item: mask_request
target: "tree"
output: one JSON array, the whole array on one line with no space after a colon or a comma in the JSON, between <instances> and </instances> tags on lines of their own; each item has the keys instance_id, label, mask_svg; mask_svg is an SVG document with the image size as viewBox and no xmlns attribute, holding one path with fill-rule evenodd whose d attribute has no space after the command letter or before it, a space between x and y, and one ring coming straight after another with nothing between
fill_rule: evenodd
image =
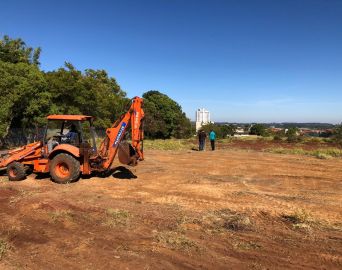
<instances>
[{"instance_id":1,"label":"tree","mask_svg":"<svg viewBox=\"0 0 342 270\"><path fill-rule=\"evenodd\" d=\"M41 50L39 47L35 49L26 45L22 39L12 39L5 35L0 41L0 139L4 139L10 128L21 128L42 126L46 121L46 115L51 114L83 114L95 116L95 126L102 127L108 127L123 113L124 107L128 100L125 92L121 90L115 79L110 77L104 70L98 70L88 69L83 72L79 71L71 63L65 63L65 67L57 70L45 73L39 69L39 58Z\"/></svg>"},{"instance_id":2,"label":"tree","mask_svg":"<svg viewBox=\"0 0 342 270\"><path fill-rule=\"evenodd\" d=\"M86 69L84 73L76 69L71 63L65 63L65 68L61 68L56 71L46 73L45 76L48 86L49 91L52 97L52 102L49 114L80 114L91 115L96 117L95 126L103 128L110 126L113 122L123 111L125 102L127 104L126 94L119 86L114 78L109 77L107 73L103 70Z\"/></svg>"},{"instance_id":3,"label":"tree","mask_svg":"<svg viewBox=\"0 0 342 270\"><path fill-rule=\"evenodd\" d=\"M12 63L14 64L19 63L23 63L30 64L39 65L39 59L41 51L41 48L34 48L26 46L25 42L21 38L15 39L11 39L9 36L5 35L1 41L0 39L0 61Z\"/></svg>"},{"instance_id":4,"label":"tree","mask_svg":"<svg viewBox=\"0 0 342 270\"><path fill-rule=\"evenodd\" d=\"M267 132L266 127L262 124L254 124L250 129L250 134L253 135L263 136L267 136Z\"/></svg>"},{"instance_id":5,"label":"tree","mask_svg":"<svg viewBox=\"0 0 342 270\"><path fill-rule=\"evenodd\" d=\"M212 129L215 133L217 138L223 138L225 137L222 131L221 126L218 125L213 123L209 123L204 125L200 128L202 129L208 134Z\"/></svg>"},{"instance_id":6,"label":"tree","mask_svg":"<svg viewBox=\"0 0 342 270\"><path fill-rule=\"evenodd\" d=\"M34 65L21 62L16 64L0 61L0 137L4 137L7 133L10 127L25 127L37 123L41 123L43 118L51 103L51 95L46 90L46 82L42 72Z\"/></svg>"},{"instance_id":7,"label":"tree","mask_svg":"<svg viewBox=\"0 0 342 270\"><path fill-rule=\"evenodd\" d=\"M209 133L212 129L216 134L217 138L226 138L228 135L233 136L235 132L236 128L235 126L231 124L229 125L222 125L211 123L202 126L202 129L207 133Z\"/></svg>"},{"instance_id":8,"label":"tree","mask_svg":"<svg viewBox=\"0 0 342 270\"><path fill-rule=\"evenodd\" d=\"M234 135L236 131L236 126L232 124L228 124L230 125L223 125L221 126L222 132L224 135L224 137L229 136L234 136Z\"/></svg>"},{"instance_id":9,"label":"tree","mask_svg":"<svg viewBox=\"0 0 342 270\"><path fill-rule=\"evenodd\" d=\"M144 101L145 121L145 132L147 137L154 138L161 138L165 139L173 137L178 138L185 138L191 136L191 125L190 121L182 110L181 106L176 102L166 95L161 93L158 91L151 90L143 94Z\"/></svg>"}]
</instances>

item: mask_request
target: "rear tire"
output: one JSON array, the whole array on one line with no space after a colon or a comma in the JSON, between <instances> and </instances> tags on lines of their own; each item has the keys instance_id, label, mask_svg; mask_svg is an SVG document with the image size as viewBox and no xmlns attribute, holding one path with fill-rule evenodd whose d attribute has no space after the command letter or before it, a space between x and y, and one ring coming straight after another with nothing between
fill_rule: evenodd
<instances>
[{"instance_id":1,"label":"rear tire","mask_svg":"<svg viewBox=\"0 0 342 270\"><path fill-rule=\"evenodd\" d=\"M26 172L25 168L23 164L19 162L11 162L7 167L7 174L10 181L17 181L24 180L26 177Z\"/></svg>"},{"instance_id":2,"label":"rear tire","mask_svg":"<svg viewBox=\"0 0 342 270\"><path fill-rule=\"evenodd\" d=\"M80 162L72 156L68 154L64 153L62 153L55 156L50 163L49 167L51 178L56 182L62 184L70 183L75 181L79 179L80 173Z\"/></svg>"}]
</instances>

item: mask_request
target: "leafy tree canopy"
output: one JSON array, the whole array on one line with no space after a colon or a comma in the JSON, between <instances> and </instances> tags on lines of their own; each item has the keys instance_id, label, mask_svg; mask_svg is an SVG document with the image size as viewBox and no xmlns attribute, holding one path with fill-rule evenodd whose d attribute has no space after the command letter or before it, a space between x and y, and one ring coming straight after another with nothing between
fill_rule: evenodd
<instances>
[{"instance_id":1,"label":"leafy tree canopy","mask_svg":"<svg viewBox=\"0 0 342 270\"><path fill-rule=\"evenodd\" d=\"M40 124L42 120L51 103L51 94L45 90L47 85L44 75L36 66L25 63L19 63L15 64L7 62L0 61L0 138L6 135L8 130L11 126L20 127L24 125L29 125L35 123Z\"/></svg>"},{"instance_id":2,"label":"leafy tree canopy","mask_svg":"<svg viewBox=\"0 0 342 270\"><path fill-rule=\"evenodd\" d=\"M82 114L95 116L95 126L103 128L110 126L126 108L128 100L125 93L120 87L114 78L110 77L105 70L87 69L83 71L78 70L70 63L65 63L64 67L48 72L44 72L39 69L40 48L35 49L26 45L22 39L12 39L5 35L0 41L0 140L4 138L10 129L14 127L25 128L42 126L46 121L46 116L50 114ZM168 138L172 137L181 138L191 136L191 126L190 121L177 103L166 95L156 91L150 91L142 95L145 99L146 135L152 138Z\"/></svg>"},{"instance_id":3,"label":"leafy tree canopy","mask_svg":"<svg viewBox=\"0 0 342 270\"><path fill-rule=\"evenodd\" d=\"M39 59L41 51L40 47L34 49L34 48L26 46L25 42L21 38L15 39L11 39L9 36L5 35L1 41L0 39L0 60L4 62L15 63L13 64L19 63L23 63L30 64L39 65Z\"/></svg>"},{"instance_id":4,"label":"leafy tree canopy","mask_svg":"<svg viewBox=\"0 0 342 270\"><path fill-rule=\"evenodd\" d=\"M234 135L236 130L236 126L232 125L233 124L227 125L222 125L211 123L202 126L202 129L207 133L209 133L212 129L216 134L217 138L225 138L228 136L232 136Z\"/></svg>"},{"instance_id":5,"label":"leafy tree canopy","mask_svg":"<svg viewBox=\"0 0 342 270\"><path fill-rule=\"evenodd\" d=\"M127 103L126 93L121 89L114 78L109 77L105 70L88 69L83 72L77 70L71 63L65 63L65 67L46 73L39 69L39 60L40 48L34 49L30 47L26 46L25 42L20 39L12 39L5 35L0 41L0 138L5 137L11 127L25 128L28 127L42 126L46 121L46 116L50 114L83 114L95 116L96 120L95 125L99 127L108 127L121 114L125 104Z\"/></svg>"},{"instance_id":6,"label":"leafy tree canopy","mask_svg":"<svg viewBox=\"0 0 342 270\"><path fill-rule=\"evenodd\" d=\"M75 68L71 63L65 63L65 68L61 68L56 71L49 72L45 74L48 87L52 97L52 101L49 113L60 114L82 114L95 116L96 120L95 125L99 127L109 127L122 111L124 105L127 101L126 94L119 86L114 78L110 78L104 70L98 70L88 69L83 73Z\"/></svg>"},{"instance_id":7,"label":"leafy tree canopy","mask_svg":"<svg viewBox=\"0 0 342 270\"><path fill-rule=\"evenodd\" d=\"M173 137L178 138L182 138L191 136L191 125L190 121L182 110L181 106L176 102L166 95L161 93L158 91L151 90L143 94L144 101L145 119L145 126L146 136L152 138L162 138L164 139Z\"/></svg>"}]
</instances>

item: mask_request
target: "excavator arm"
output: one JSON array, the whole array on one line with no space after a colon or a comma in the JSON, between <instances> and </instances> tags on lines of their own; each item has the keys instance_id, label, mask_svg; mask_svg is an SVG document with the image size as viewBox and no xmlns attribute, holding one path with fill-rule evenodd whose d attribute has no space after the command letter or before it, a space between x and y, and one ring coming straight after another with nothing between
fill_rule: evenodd
<instances>
[{"instance_id":1,"label":"excavator arm","mask_svg":"<svg viewBox=\"0 0 342 270\"><path fill-rule=\"evenodd\" d=\"M142 108L143 104L143 99L139 97L134 97L130 102L129 108L111 127L106 130L106 138L102 142L100 146L99 153L100 158L103 160L101 167L105 170L110 168L117 153L120 147L122 147L121 143L124 138L127 131L130 126L131 128L131 138L132 142L130 147L123 150L130 157L132 166L136 164L137 160L144 160L143 151L143 126L144 112Z\"/></svg>"}]
</instances>

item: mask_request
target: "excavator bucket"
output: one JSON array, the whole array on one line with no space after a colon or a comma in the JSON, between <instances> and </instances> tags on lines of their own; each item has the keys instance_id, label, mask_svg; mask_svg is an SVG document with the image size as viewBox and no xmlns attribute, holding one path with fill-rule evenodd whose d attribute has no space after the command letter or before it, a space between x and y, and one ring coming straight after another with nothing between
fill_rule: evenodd
<instances>
[{"instance_id":1,"label":"excavator bucket","mask_svg":"<svg viewBox=\"0 0 342 270\"><path fill-rule=\"evenodd\" d=\"M120 163L133 166L137 165L137 157L136 152L132 146L132 145L127 142L128 141L124 141L120 143L118 147L118 158L120 162Z\"/></svg>"}]
</instances>

